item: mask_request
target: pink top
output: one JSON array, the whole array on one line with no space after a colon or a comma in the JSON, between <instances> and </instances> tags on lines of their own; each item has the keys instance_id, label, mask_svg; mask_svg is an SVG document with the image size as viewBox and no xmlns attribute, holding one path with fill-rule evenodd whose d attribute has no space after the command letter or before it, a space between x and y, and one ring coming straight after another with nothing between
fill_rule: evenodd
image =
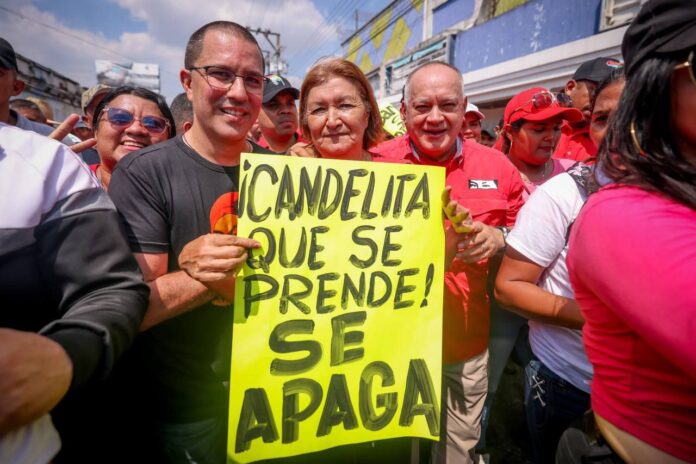
<instances>
[{"instance_id":1,"label":"pink top","mask_svg":"<svg viewBox=\"0 0 696 464\"><path fill-rule=\"evenodd\" d=\"M592 195L573 226L567 262L572 285L586 320L583 333L586 350L594 369L594 379L591 386L592 408L610 423L658 449L689 462L696 462L696 211L663 196L634 187L613 184Z\"/></svg>"},{"instance_id":2,"label":"pink top","mask_svg":"<svg viewBox=\"0 0 696 464\"><path fill-rule=\"evenodd\" d=\"M525 202L538 186L542 184L551 178L559 174L564 172L578 161L567 159L552 159L553 165L552 171L549 176L537 181L529 181L523 175L522 177L525 187L525 191L523 194L523 198Z\"/></svg>"}]
</instances>

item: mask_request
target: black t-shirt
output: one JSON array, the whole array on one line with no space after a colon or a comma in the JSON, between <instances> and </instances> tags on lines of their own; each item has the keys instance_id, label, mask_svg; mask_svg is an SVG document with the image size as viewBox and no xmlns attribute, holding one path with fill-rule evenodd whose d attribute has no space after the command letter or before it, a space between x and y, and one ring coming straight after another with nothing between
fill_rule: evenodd
<instances>
[{"instance_id":1,"label":"black t-shirt","mask_svg":"<svg viewBox=\"0 0 696 464\"><path fill-rule=\"evenodd\" d=\"M168 253L168 272L178 271L178 256L185 245L197 237L212 232L236 234L236 208L240 166L226 167L209 162L184 143L180 136L131 154L120 161L112 175L109 193L125 223L131 248L136 253ZM227 394L222 382L229 380L231 337L233 314L231 304L217 298L184 314L161 323L140 335L136 345L137 357L145 376L145 392L161 421L189 422L227 413ZM252 143L254 153L270 153L257 145Z\"/></svg>"}]
</instances>

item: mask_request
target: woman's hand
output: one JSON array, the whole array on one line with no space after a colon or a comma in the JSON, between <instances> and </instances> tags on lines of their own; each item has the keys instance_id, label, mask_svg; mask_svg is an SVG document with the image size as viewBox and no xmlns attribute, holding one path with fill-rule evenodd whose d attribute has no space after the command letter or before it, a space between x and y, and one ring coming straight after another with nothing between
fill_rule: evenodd
<instances>
[{"instance_id":1,"label":"woman's hand","mask_svg":"<svg viewBox=\"0 0 696 464\"><path fill-rule=\"evenodd\" d=\"M312 145L300 142L294 145L289 149L288 153L290 156L312 158L319 158L318 154Z\"/></svg>"}]
</instances>

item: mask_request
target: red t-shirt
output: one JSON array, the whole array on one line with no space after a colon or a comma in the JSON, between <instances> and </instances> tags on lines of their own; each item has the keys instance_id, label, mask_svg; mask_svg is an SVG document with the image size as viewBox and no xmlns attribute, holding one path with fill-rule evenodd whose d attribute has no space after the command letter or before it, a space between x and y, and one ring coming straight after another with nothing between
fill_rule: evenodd
<instances>
[{"instance_id":1,"label":"red t-shirt","mask_svg":"<svg viewBox=\"0 0 696 464\"><path fill-rule=\"evenodd\" d=\"M517 170L500 152L469 140L463 141L461 155L441 163L418 157L413 151L408 134L380 144L371 150L376 154L375 161L442 166L446 168L446 184L452 186L451 197L470 209L473 219L491 226L512 226L523 203L524 186ZM460 362L481 353L487 348L490 322L489 303L487 292L488 264L487 260L472 264L465 263L455 258L451 266L445 273L445 292L443 306L443 361L447 364Z\"/></svg>"},{"instance_id":2,"label":"red t-shirt","mask_svg":"<svg viewBox=\"0 0 696 464\"><path fill-rule=\"evenodd\" d=\"M595 371L591 391L593 409L610 423L658 449L689 462L696 462L696 287L696 211L663 196L634 187L615 185L605 188L591 196L572 228L567 264L572 285L586 321L583 331L584 346Z\"/></svg>"},{"instance_id":3,"label":"red t-shirt","mask_svg":"<svg viewBox=\"0 0 696 464\"><path fill-rule=\"evenodd\" d=\"M255 143L263 148L265 148L269 150L271 150L267 140L265 139L263 135L261 135L258 141L255 141ZM295 135L295 143L300 142L305 142L302 138L301 133L300 131L297 131Z\"/></svg>"},{"instance_id":4,"label":"red t-shirt","mask_svg":"<svg viewBox=\"0 0 696 464\"><path fill-rule=\"evenodd\" d=\"M589 127L585 127L580 129L575 129L565 122L561 127L562 134L554 152L553 158L560 159L570 159L576 161L584 161L588 158L596 156L597 152L597 148L589 135Z\"/></svg>"}]
</instances>

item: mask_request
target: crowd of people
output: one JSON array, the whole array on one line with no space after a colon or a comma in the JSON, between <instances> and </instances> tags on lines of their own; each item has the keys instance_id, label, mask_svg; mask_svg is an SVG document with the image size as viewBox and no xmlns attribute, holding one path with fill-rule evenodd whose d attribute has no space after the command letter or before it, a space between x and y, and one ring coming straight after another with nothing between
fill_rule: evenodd
<instances>
[{"instance_id":1,"label":"crowd of people","mask_svg":"<svg viewBox=\"0 0 696 464\"><path fill-rule=\"evenodd\" d=\"M12 44L0 38L0 291L5 307L0 316L0 463L136 462L226 463L229 372L231 346L235 274L260 242L236 235L236 209L241 153L445 167L446 187L442 194L445 253L441 436L421 463L486 463L486 429L505 364L515 349L524 367L524 408L534 463L696 463L696 290L696 4L690 0L648 0L627 30L622 45L623 62L601 56L581 64L561 91L532 86L509 99L495 135L482 129L483 113L468 100L461 70L440 61L421 64L406 79L400 110L407 133L393 138L384 131L376 97L366 77L352 61L331 57L316 62L298 90L284 76L266 76L263 53L251 32L234 22L218 21L201 26L188 40L180 79L184 91L168 105L163 97L144 88L95 86L82 95L82 117L71 116L56 128L38 101L16 98L23 89ZM398 462L409 442L397 440L365 446L346 447L282 462Z\"/></svg>"}]
</instances>

